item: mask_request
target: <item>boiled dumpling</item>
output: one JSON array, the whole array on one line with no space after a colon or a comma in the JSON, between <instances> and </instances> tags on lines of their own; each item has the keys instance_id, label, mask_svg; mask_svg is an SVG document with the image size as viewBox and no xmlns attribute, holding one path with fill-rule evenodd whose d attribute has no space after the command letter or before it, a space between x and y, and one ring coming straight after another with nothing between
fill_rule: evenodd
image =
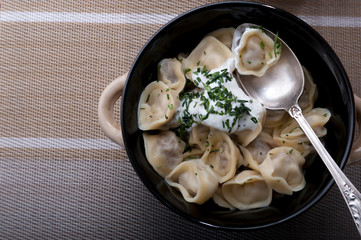
<instances>
[{"instance_id":1,"label":"boiled dumpling","mask_svg":"<svg viewBox=\"0 0 361 240\"><path fill-rule=\"evenodd\" d=\"M212 198L215 203L219 206L225 208L232 209L236 208L230 204L225 198L222 191L222 186L219 186L216 191Z\"/></svg>"},{"instance_id":2,"label":"boiled dumpling","mask_svg":"<svg viewBox=\"0 0 361 240\"><path fill-rule=\"evenodd\" d=\"M228 59L234 57L230 49L214 37L212 36L208 36L204 38L190 54L188 57L182 60L182 68L186 74L187 78L193 81L192 74L198 67L206 67L207 70L212 70L221 67L226 61Z\"/></svg>"},{"instance_id":3,"label":"boiled dumpling","mask_svg":"<svg viewBox=\"0 0 361 240\"><path fill-rule=\"evenodd\" d=\"M201 160L197 159L183 162L174 169L165 179L168 184L173 187L179 190L186 201L195 203L202 204L211 198L217 190L218 184L217 178L209 171L209 167L205 165Z\"/></svg>"},{"instance_id":4,"label":"boiled dumpling","mask_svg":"<svg viewBox=\"0 0 361 240\"><path fill-rule=\"evenodd\" d=\"M305 181L302 169L305 160L303 156L297 150L290 147L276 147L268 152L266 157L263 162L259 166L260 171L262 175L268 184L277 192L290 195L295 191L299 191L303 189L305 185Z\"/></svg>"},{"instance_id":5,"label":"boiled dumpling","mask_svg":"<svg viewBox=\"0 0 361 240\"><path fill-rule=\"evenodd\" d=\"M258 208L267 206L271 203L272 197L272 190L260 173L256 171L252 170L244 170L237 175L233 178L222 185L222 192L225 199L233 206L238 209L243 210Z\"/></svg>"},{"instance_id":6,"label":"boiled dumpling","mask_svg":"<svg viewBox=\"0 0 361 240\"><path fill-rule=\"evenodd\" d=\"M148 161L156 172L161 176L164 177L170 173L173 169L183 161L183 153L185 146L185 142L179 139L174 132L170 131L161 131L157 134L143 133L144 144L146 156Z\"/></svg>"},{"instance_id":7,"label":"boiled dumpling","mask_svg":"<svg viewBox=\"0 0 361 240\"><path fill-rule=\"evenodd\" d=\"M304 74L305 81L304 90L300 97L299 101L298 102L304 114L308 112L312 109L314 108L314 103L316 100L318 96L318 92L317 87L314 83L313 79L310 73L306 68L302 66Z\"/></svg>"},{"instance_id":8,"label":"boiled dumpling","mask_svg":"<svg viewBox=\"0 0 361 240\"><path fill-rule=\"evenodd\" d=\"M273 136L275 141L278 146L288 146L296 149L301 152L303 156L307 156L311 152L313 151L313 148L307 137L296 121L297 120L291 119L291 120L280 126L274 129ZM331 114L329 110L325 108L315 108L305 114L304 116L307 121L314 131L318 137L322 137L326 135L327 129L323 126L330 120Z\"/></svg>"},{"instance_id":9,"label":"boiled dumpling","mask_svg":"<svg viewBox=\"0 0 361 240\"><path fill-rule=\"evenodd\" d=\"M271 110L267 109L266 114L266 118L263 127L268 128L272 128L277 127L281 125L289 118L290 118L286 111L282 110Z\"/></svg>"},{"instance_id":10,"label":"boiled dumpling","mask_svg":"<svg viewBox=\"0 0 361 240\"><path fill-rule=\"evenodd\" d=\"M276 147L276 145L274 141L272 136L265 132L261 132L261 134L247 146L245 147L240 146L240 148L244 157L243 165L252 169L259 171L259 164L261 164L264 160L266 158L267 154L272 148Z\"/></svg>"},{"instance_id":11,"label":"boiled dumpling","mask_svg":"<svg viewBox=\"0 0 361 240\"><path fill-rule=\"evenodd\" d=\"M204 152L204 151L198 148L189 148L191 149L187 149L187 151L183 153L183 161L185 161L193 159L199 159L203 156Z\"/></svg>"},{"instance_id":12,"label":"boiled dumpling","mask_svg":"<svg viewBox=\"0 0 361 240\"><path fill-rule=\"evenodd\" d=\"M263 128L262 125L262 123L264 120L266 112L266 110L262 111L264 112L259 112L259 117L255 123L254 121L253 128L250 128L242 130L236 133L235 134L237 138L237 142L243 146L246 146L256 138L261 132Z\"/></svg>"},{"instance_id":13,"label":"boiled dumpling","mask_svg":"<svg viewBox=\"0 0 361 240\"><path fill-rule=\"evenodd\" d=\"M190 133L189 140L189 145L197 148L203 151L203 152L205 151L207 147L206 144L207 138L210 132L210 128L204 125L200 124L199 124L192 128L192 129Z\"/></svg>"},{"instance_id":14,"label":"boiled dumpling","mask_svg":"<svg viewBox=\"0 0 361 240\"><path fill-rule=\"evenodd\" d=\"M173 58L164 58L158 65L158 78L167 85L171 89L179 93L180 92L182 91L185 85L186 81L184 74L182 71L181 64L177 59Z\"/></svg>"},{"instance_id":15,"label":"boiled dumpling","mask_svg":"<svg viewBox=\"0 0 361 240\"><path fill-rule=\"evenodd\" d=\"M164 83L160 81L154 81L147 85L147 86L143 91L140 98L138 108L138 125L141 130L149 130L162 129L162 126L169 122L173 117L179 104L178 93L171 89Z\"/></svg>"},{"instance_id":16,"label":"boiled dumpling","mask_svg":"<svg viewBox=\"0 0 361 240\"><path fill-rule=\"evenodd\" d=\"M233 53L235 57L236 64L236 68L241 75L246 75L263 76L268 69L272 66L277 63L280 57L280 45L272 39L263 31L261 27L256 27L252 25L248 24L241 24L235 31L233 39L232 48Z\"/></svg>"},{"instance_id":17,"label":"boiled dumpling","mask_svg":"<svg viewBox=\"0 0 361 240\"><path fill-rule=\"evenodd\" d=\"M202 156L202 160L206 165L211 167L211 169L218 178L219 183L222 183L228 180L234 176L238 165L240 165L237 161L243 161L243 159L239 157L240 153L237 147L226 133L218 130L212 130L207 139L206 144L207 148L204 155Z\"/></svg>"},{"instance_id":18,"label":"boiled dumpling","mask_svg":"<svg viewBox=\"0 0 361 240\"><path fill-rule=\"evenodd\" d=\"M219 40L221 42L230 49L231 49L232 45L233 37L235 29L236 28L230 27L228 28L221 28L214 31L208 34L210 36L212 36Z\"/></svg>"}]
</instances>

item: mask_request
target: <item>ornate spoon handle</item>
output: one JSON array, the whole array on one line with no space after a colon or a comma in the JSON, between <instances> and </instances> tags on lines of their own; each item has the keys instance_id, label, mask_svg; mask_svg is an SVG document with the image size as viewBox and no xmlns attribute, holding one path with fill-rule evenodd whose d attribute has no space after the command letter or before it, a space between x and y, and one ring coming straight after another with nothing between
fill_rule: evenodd
<instances>
[{"instance_id":1,"label":"ornate spoon handle","mask_svg":"<svg viewBox=\"0 0 361 240\"><path fill-rule=\"evenodd\" d=\"M312 144L315 148L321 158L333 177L343 196L346 202L355 223L358 231L361 237L361 194L349 180L338 166L324 147L315 133L302 114L300 107L296 104L288 110L289 114L296 120Z\"/></svg>"}]
</instances>

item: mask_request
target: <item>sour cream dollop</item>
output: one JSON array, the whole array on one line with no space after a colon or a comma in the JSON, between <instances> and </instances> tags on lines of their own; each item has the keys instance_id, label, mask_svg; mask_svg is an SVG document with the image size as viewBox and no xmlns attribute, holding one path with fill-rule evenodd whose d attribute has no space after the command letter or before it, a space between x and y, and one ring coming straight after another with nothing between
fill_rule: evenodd
<instances>
[{"instance_id":1,"label":"sour cream dollop","mask_svg":"<svg viewBox=\"0 0 361 240\"><path fill-rule=\"evenodd\" d=\"M235 68L234 58L229 58L221 67L207 71L206 66L200 66L188 71L192 71L192 78L196 88L189 92L183 93L180 97L181 103L177 111L178 118L181 124L189 130L196 125L200 124L226 132L232 133L236 133L247 129L254 130L257 124L265 113L265 107L258 101L246 95L242 89L238 86L237 81L232 74Z\"/></svg>"}]
</instances>

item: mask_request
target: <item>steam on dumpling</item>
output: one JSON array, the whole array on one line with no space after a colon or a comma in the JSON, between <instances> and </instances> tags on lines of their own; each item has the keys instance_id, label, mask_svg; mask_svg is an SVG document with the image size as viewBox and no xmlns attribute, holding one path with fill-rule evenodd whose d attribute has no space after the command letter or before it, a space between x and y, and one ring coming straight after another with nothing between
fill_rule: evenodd
<instances>
[{"instance_id":1,"label":"steam on dumpling","mask_svg":"<svg viewBox=\"0 0 361 240\"><path fill-rule=\"evenodd\" d=\"M236 63L236 68L241 75L248 75L263 76L267 70L269 68L278 62L280 55L280 45L272 39L263 31L261 27L254 27L247 24L243 24L236 28L234 35L232 46L232 50L235 57Z\"/></svg>"},{"instance_id":2,"label":"steam on dumpling","mask_svg":"<svg viewBox=\"0 0 361 240\"><path fill-rule=\"evenodd\" d=\"M205 202L211 198L217 190L218 184L217 178L209 171L207 166L200 160L196 159L183 162L174 169L165 179L170 186L174 187L179 190L186 201L201 204Z\"/></svg>"},{"instance_id":3,"label":"steam on dumpling","mask_svg":"<svg viewBox=\"0 0 361 240\"><path fill-rule=\"evenodd\" d=\"M262 175L268 184L277 192L290 195L295 191L299 191L303 189L305 185L305 181L304 176L302 171L302 167L305 162L304 157L295 149L288 147L276 147L268 152L266 157L263 162L259 166L260 171Z\"/></svg>"},{"instance_id":4,"label":"steam on dumpling","mask_svg":"<svg viewBox=\"0 0 361 240\"><path fill-rule=\"evenodd\" d=\"M170 131L161 131L157 134L143 133L143 136L146 156L148 161L156 172L161 176L164 177L170 173L173 169L183 161L183 153L185 146L185 142L179 139L174 132Z\"/></svg>"}]
</instances>

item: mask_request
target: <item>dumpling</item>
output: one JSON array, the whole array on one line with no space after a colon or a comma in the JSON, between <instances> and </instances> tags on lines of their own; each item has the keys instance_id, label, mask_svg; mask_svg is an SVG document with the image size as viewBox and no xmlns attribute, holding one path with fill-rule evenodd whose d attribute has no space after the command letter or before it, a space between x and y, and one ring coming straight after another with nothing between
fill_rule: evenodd
<instances>
[{"instance_id":1,"label":"dumpling","mask_svg":"<svg viewBox=\"0 0 361 240\"><path fill-rule=\"evenodd\" d=\"M183 162L176 167L165 179L169 185L178 189L186 201L195 203L202 204L211 198L217 190L218 184L217 178L207 169L209 169L201 160L197 159Z\"/></svg>"},{"instance_id":2,"label":"dumpling","mask_svg":"<svg viewBox=\"0 0 361 240\"><path fill-rule=\"evenodd\" d=\"M222 186L219 186L216 191L212 198L215 203L219 206L225 208L232 209L236 208L230 204L225 198L222 191Z\"/></svg>"},{"instance_id":3,"label":"dumpling","mask_svg":"<svg viewBox=\"0 0 361 240\"><path fill-rule=\"evenodd\" d=\"M261 27L255 27L248 24L242 24L236 28L233 39L232 48L233 53L235 57L236 64L236 68L241 75L253 75L258 77L263 76L268 69L272 66L277 63L280 57L280 45L272 39L263 31Z\"/></svg>"},{"instance_id":4,"label":"dumpling","mask_svg":"<svg viewBox=\"0 0 361 240\"><path fill-rule=\"evenodd\" d=\"M214 31L208 34L209 36L213 36L225 45L230 49L231 49L235 28L231 27L227 28L221 28Z\"/></svg>"},{"instance_id":5,"label":"dumpling","mask_svg":"<svg viewBox=\"0 0 361 240\"><path fill-rule=\"evenodd\" d=\"M187 151L183 153L183 161L185 161L193 159L200 159L203 155L204 153L205 152L198 148L189 148L191 149L187 149Z\"/></svg>"},{"instance_id":6,"label":"dumpling","mask_svg":"<svg viewBox=\"0 0 361 240\"><path fill-rule=\"evenodd\" d=\"M268 152L266 157L263 162L259 166L260 171L266 182L277 192L284 194L292 195L293 192L302 190L305 185L305 181L304 176L302 170L305 160L303 156L296 149L289 147L276 147Z\"/></svg>"},{"instance_id":7,"label":"dumpling","mask_svg":"<svg viewBox=\"0 0 361 240\"><path fill-rule=\"evenodd\" d=\"M292 119L285 124L274 129L273 136L275 141L278 146L288 146L297 149L304 156L308 155L313 149L307 137L294 119ZM314 131L318 137L322 137L326 135L327 129L323 126L330 120L331 114L329 110L325 108L315 108L305 114L304 116L307 121Z\"/></svg>"},{"instance_id":8,"label":"dumpling","mask_svg":"<svg viewBox=\"0 0 361 240\"><path fill-rule=\"evenodd\" d=\"M146 156L148 161L153 168L160 176L164 177L170 173L173 169L183 161L183 153L185 146L185 142L179 139L174 132L170 131L160 131L159 133L154 135L147 133L143 133L144 144Z\"/></svg>"},{"instance_id":9,"label":"dumpling","mask_svg":"<svg viewBox=\"0 0 361 240\"><path fill-rule=\"evenodd\" d=\"M210 128L204 125L200 124L199 124L192 128L192 129L190 133L189 140L189 145L198 148L204 152L206 149L206 143L207 139L210 132Z\"/></svg>"},{"instance_id":10,"label":"dumpling","mask_svg":"<svg viewBox=\"0 0 361 240\"><path fill-rule=\"evenodd\" d=\"M277 127L281 125L286 121L287 121L287 118L291 118L290 117L286 111L282 110L271 110L267 109L266 114L266 118L263 127L268 128L272 128Z\"/></svg>"},{"instance_id":11,"label":"dumpling","mask_svg":"<svg viewBox=\"0 0 361 240\"><path fill-rule=\"evenodd\" d=\"M186 74L187 78L193 81L192 74L198 66L206 67L209 71L221 67L226 61L228 59L234 57L230 49L214 37L212 36L208 36L202 39L202 40L190 54L187 58L183 59L182 64L182 68Z\"/></svg>"},{"instance_id":12,"label":"dumpling","mask_svg":"<svg viewBox=\"0 0 361 240\"><path fill-rule=\"evenodd\" d=\"M181 69L182 65L181 64L177 59L173 58L164 58L158 65L158 78L167 85L171 89L179 93L180 92L182 91L185 85L186 81L184 74Z\"/></svg>"},{"instance_id":13,"label":"dumpling","mask_svg":"<svg viewBox=\"0 0 361 240\"><path fill-rule=\"evenodd\" d=\"M272 190L260 173L256 171L252 170L244 170L230 180L226 182L222 185L222 192L225 199L233 206L238 209L243 210L258 208L267 206L271 203L272 197Z\"/></svg>"},{"instance_id":14,"label":"dumpling","mask_svg":"<svg viewBox=\"0 0 361 240\"><path fill-rule=\"evenodd\" d=\"M252 169L259 171L259 164L261 164L264 160L267 154L272 148L276 147L276 145L274 141L272 136L265 132L261 132L261 134L247 146L245 147L240 146L240 148L242 152L244 158L243 165Z\"/></svg>"},{"instance_id":15,"label":"dumpling","mask_svg":"<svg viewBox=\"0 0 361 240\"><path fill-rule=\"evenodd\" d=\"M138 127L142 130L149 130L162 129L162 126L169 122L173 117L179 104L178 93L171 89L164 83L160 81L154 81L147 85L147 86L143 91L140 98L138 108Z\"/></svg>"},{"instance_id":16,"label":"dumpling","mask_svg":"<svg viewBox=\"0 0 361 240\"><path fill-rule=\"evenodd\" d=\"M254 123L253 128L247 129L242 130L236 133L235 134L237 138L237 141L240 145L245 146L246 146L256 138L261 132L263 128L262 125L263 122L265 117L266 111L265 111L258 113L260 114L258 119L257 122Z\"/></svg>"},{"instance_id":17,"label":"dumpling","mask_svg":"<svg viewBox=\"0 0 361 240\"><path fill-rule=\"evenodd\" d=\"M298 102L304 114L310 111L314 107L314 103L316 100L318 96L318 92L317 87L314 83L313 79L310 73L306 68L302 66L304 74L305 81L304 90Z\"/></svg>"},{"instance_id":18,"label":"dumpling","mask_svg":"<svg viewBox=\"0 0 361 240\"><path fill-rule=\"evenodd\" d=\"M206 142L207 149L202 157L202 160L206 165L211 167L211 169L218 178L219 183L222 183L228 180L234 176L238 165L239 165L238 161L244 161L240 157L240 153L237 147L226 133L218 130L213 129L209 135Z\"/></svg>"}]
</instances>

